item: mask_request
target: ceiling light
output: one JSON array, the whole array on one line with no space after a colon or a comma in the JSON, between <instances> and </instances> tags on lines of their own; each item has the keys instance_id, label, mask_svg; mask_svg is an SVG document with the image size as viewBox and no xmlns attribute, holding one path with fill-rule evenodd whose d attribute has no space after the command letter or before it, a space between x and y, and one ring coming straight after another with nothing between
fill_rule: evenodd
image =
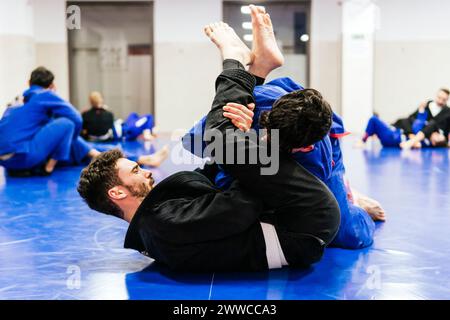
<instances>
[{"instance_id":1,"label":"ceiling light","mask_svg":"<svg viewBox=\"0 0 450 320\"><path fill-rule=\"evenodd\" d=\"M243 22L242 25L243 29L250 30L252 29L252 23L250 22Z\"/></svg>"},{"instance_id":2,"label":"ceiling light","mask_svg":"<svg viewBox=\"0 0 450 320\"><path fill-rule=\"evenodd\" d=\"M254 41L253 40L253 35L251 34L245 34L243 37L244 40L250 42Z\"/></svg>"},{"instance_id":3,"label":"ceiling light","mask_svg":"<svg viewBox=\"0 0 450 320\"><path fill-rule=\"evenodd\" d=\"M308 42L310 38L308 34L304 34L300 37L300 41L304 42Z\"/></svg>"},{"instance_id":4,"label":"ceiling light","mask_svg":"<svg viewBox=\"0 0 450 320\"><path fill-rule=\"evenodd\" d=\"M251 13L250 8L249 6L241 6L241 13L244 14L249 14Z\"/></svg>"}]
</instances>

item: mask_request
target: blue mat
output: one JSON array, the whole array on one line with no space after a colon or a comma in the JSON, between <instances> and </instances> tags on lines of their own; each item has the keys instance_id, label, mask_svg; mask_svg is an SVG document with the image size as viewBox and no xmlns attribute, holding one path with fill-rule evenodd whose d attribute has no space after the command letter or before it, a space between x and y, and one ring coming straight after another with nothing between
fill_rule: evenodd
<instances>
[{"instance_id":1,"label":"blue mat","mask_svg":"<svg viewBox=\"0 0 450 320\"><path fill-rule=\"evenodd\" d=\"M0 299L450 299L450 228L449 151L444 149L403 152L394 148L370 151L355 150L345 143L344 154L351 185L381 201L388 214L388 222L377 225L374 245L368 249L353 251L328 248L322 261L307 270L283 269L258 273L200 274L178 274L153 265L151 260L136 252L122 249L127 223L92 211L81 201L75 189L81 167L59 169L50 178L9 178L0 170ZM157 181L174 172L194 168L193 165L176 165L170 160L153 173ZM145 153L152 149L140 143L128 143L122 148L133 153Z\"/></svg>"}]
</instances>

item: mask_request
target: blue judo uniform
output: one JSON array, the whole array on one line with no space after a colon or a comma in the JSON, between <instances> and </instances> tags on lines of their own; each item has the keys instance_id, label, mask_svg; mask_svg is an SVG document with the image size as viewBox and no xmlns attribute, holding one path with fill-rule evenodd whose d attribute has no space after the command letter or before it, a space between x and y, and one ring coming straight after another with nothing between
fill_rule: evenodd
<instances>
[{"instance_id":1,"label":"blue judo uniform","mask_svg":"<svg viewBox=\"0 0 450 320\"><path fill-rule=\"evenodd\" d=\"M122 125L122 137L129 141L136 140L138 136L142 134L144 130L148 129L148 130L152 131L154 127L154 119L153 115L149 114L143 115L145 116L140 116L136 113L131 113Z\"/></svg>"},{"instance_id":2,"label":"blue judo uniform","mask_svg":"<svg viewBox=\"0 0 450 320\"><path fill-rule=\"evenodd\" d=\"M41 166L50 158L57 160L61 163L72 164L80 164L91 148L79 135L82 125L82 118L78 111L69 103L50 90L45 89L39 86L33 85L23 93L25 104L8 108L0 121L0 156L14 153L14 156L4 161L0 160L0 164L8 170L27 170Z\"/></svg>"},{"instance_id":3,"label":"blue judo uniform","mask_svg":"<svg viewBox=\"0 0 450 320\"><path fill-rule=\"evenodd\" d=\"M337 235L330 246L352 249L362 248L372 244L375 225L366 211L350 202L347 195L347 189L344 182L345 167L343 163L342 154L338 138L346 134L341 119L334 113L332 127L329 134L312 146L296 150L293 154L293 158L306 169L326 184L334 194L339 204L341 212L341 224ZM252 128L259 129L259 119L262 112L271 110L273 104L277 99L286 94L303 88L289 78L279 78L260 86L255 87L254 94L256 104ZM182 141L185 149L198 156L203 158L203 152L205 148L205 144L202 138L205 130L205 116L184 136ZM231 184L232 178L228 173L223 170L216 175L215 184L222 189L226 189Z\"/></svg>"},{"instance_id":4,"label":"blue judo uniform","mask_svg":"<svg viewBox=\"0 0 450 320\"><path fill-rule=\"evenodd\" d=\"M366 127L365 134L363 140L365 143L370 136L376 135L380 141L383 147L400 147L401 143L409 139L404 133L402 129L391 126L380 119L378 116L375 115L370 118ZM412 131L415 135L424 128L428 124L427 120L427 116L428 116L426 112L419 112L415 120L412 125ZM431 146L430 140L426 139L421 142L423 148Z\"/></svg>"}]
</instances>

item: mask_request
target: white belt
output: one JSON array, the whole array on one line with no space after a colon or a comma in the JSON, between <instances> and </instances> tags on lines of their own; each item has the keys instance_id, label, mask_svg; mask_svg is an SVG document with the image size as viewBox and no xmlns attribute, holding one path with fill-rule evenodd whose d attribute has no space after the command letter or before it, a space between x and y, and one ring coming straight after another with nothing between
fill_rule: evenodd
<instances>
[{"instance_id":1,"label":"white belt","mask_svg":"<svg viewBox=\"0 0 450 320\"><path fill-rule=\"evenodd\" d=\"M113 133L112 129L109 129L107 133L101 136L98 136L88 135L88 140L93 142L104 141L111 139L113 137Z\"/></svg>"},{"instance_id":2,"label":"white belt","mask_svg":"<svg viewBox=\"0 0 450 320\"><path fill-rule=\"evenodd\" d=\"M274 226L270 224L265 223L261 223L261 225L264 236L266 247L266 253L268 265L269 269L281 268L288 265L283 252Z\"/></svg>"}]
</instances>

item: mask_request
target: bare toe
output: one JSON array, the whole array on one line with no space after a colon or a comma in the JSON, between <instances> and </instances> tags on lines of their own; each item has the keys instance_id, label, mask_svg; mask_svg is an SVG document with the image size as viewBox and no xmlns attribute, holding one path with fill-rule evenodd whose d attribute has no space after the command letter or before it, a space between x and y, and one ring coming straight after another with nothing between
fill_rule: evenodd
<instances>
[{"instance_id":1,"label":"bare toe","mask_svg":"<svg viewBox=\"0 0 450 320\"><path fill-rule=\"evenodd\" d=\"M264 23L271 28L272 28L272 22L269 14L265 14L263 17Z\"/></svg>"},{"instance_id":2,"label":"bare toe","mask_svg":"<svg viewBox=\"0 0 450 320\"><path fill-rule=\"evenodd\" d=\"M210 37L212 34L212 30L210 26L208 25L204 27L204 31L207 36Z\"/></svg>"}]
</instances>

